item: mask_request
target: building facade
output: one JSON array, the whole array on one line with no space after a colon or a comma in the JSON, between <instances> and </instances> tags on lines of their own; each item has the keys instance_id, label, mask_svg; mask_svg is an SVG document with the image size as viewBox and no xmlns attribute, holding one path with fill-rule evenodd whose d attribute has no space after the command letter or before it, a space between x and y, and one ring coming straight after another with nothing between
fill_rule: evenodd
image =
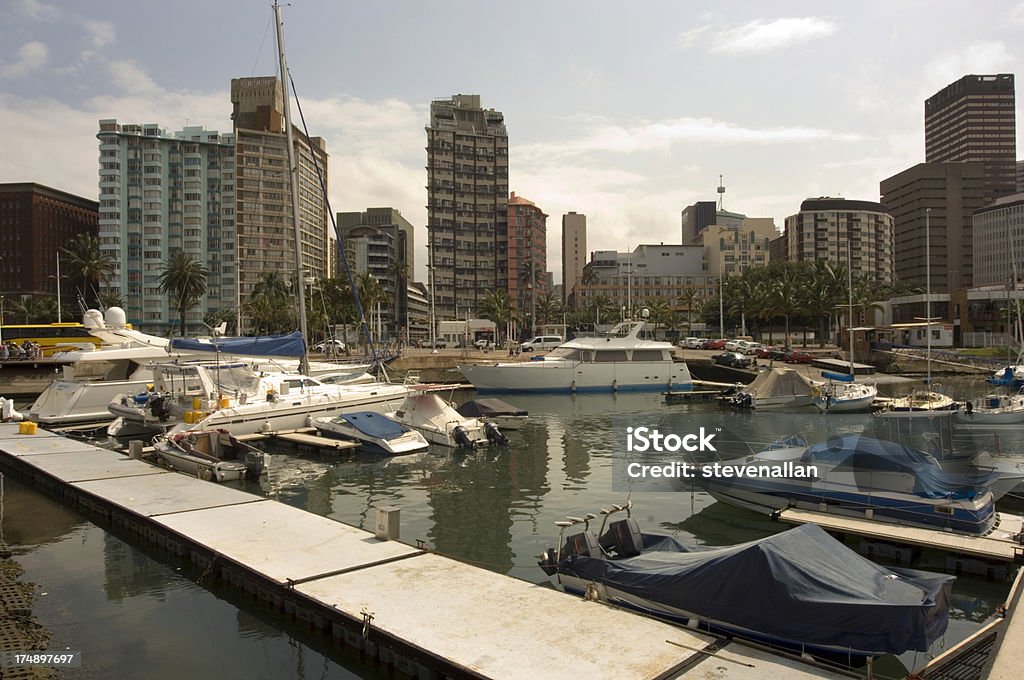
<instances>
[{"instance_id":1,"label":"building facade","mask_svg":"<svg viewBox=\"0 0 1024 680\"><path fill-rule=\"evenodd\" d=\"M945 292L973 286L973 213L987 203L984 169L980 162L922 163L880 182L882 202L892 215L895 233L895 273L897 280L925 288L927 267L926 251L931 255L930 280L932 292Z\"/></svg>"},{"instance_id":2,"label":"building facade","mask_svg":"<svg viewBox=\"0 0 1024 680\"><path fill-rule=\"evenodd\" d=\"M617 321L619 316L636 316L638 307L656 300L666 300L672 304L685 297L689 289L697 289L699 299L717 296L717 280L709 275L704 264L704 247L697 245L639 245L632 252L622 253L615 251L594 251L588 266L595 272L596 282L580 284L580 305L585 307L600 299L608 302L620 312L615 319L606 320L601 323Z\"/></svg>"},{"instance_id":3,"label":"building facade","mask_svg":"<svg viewBox=\"0 0 1024 680\"><path fill-rule=\"evenodd\" d=\"M337 224L343 252L354 274L368 273L376 279L383 293L382 308L383 326L391 340L404 340L407 334L408 308L408 284L414 272L414 226L404 218L399 210L388 207L368 209L364 212L345 212L337 214ZM342 262L335 266L340 276L346 276L346 271Z\"/></svg>"},{"instance_id":4,"label":"building facade","mask_svg":"<svg viewBox=\"0 0 1024 680\"><path fill-rule=\"evenodd\" d=\"M973 278L975 287L994 286L1011 286L1015 278L1019 283L1024 272L1024 192L1003 197L979 209L973 216Z\"/></svg>"},{"instance_id":5,"label":"building facade","mask_svg":"<svg viewBox=\"0 0 1024 680\"><path fill-rule=\"evenodd\" d=\"M810 261L823 260L850 266L854 276L868 276L881 282L890 283L894 280L894 234L893 219L885 205L875 202L822 197L802 201L799 213L785 218L786 259L793 261Z\"/></svg>"},{"instance_id":6,"label":"building facade","mask_svg":"<svg viewBox=\"0 0 1024 680\"><path fill-rule=\"evenodd\" d=\"M1015 87L1013 74L967 75L939 91L925 101L925 162L930 163L953 162L982 162L985 178L985 196L988 201L1016 192L1016 158Z\"/></svg>"},{"instance_id":7,"label":"building facade","mask_svg":"<svg viewBox=\"0 0 1024 680\"><path fill-rule=\"evenodd\" d=\"M166 294L160 292L160 277L173 252L185 252L209 270L206 295L186 316L186 333L200 333L205 313L236 309L238 296L235 221L235 137L198 127L188 127L173 134L155 124L120 123L117 119L99 120L99 210L98 233L101 252L109 255L114 263L114 271L105 288L121 295L128 322L145 331L162 334L178 327L177 312Z\"/></svg>"},{"instance_id":8,"label":"building facade","mask_svg":"<svg viewBox=\"0 0 1024 680\"><path fill-rule=\"evenodd\" d=\"M81 320L77 305L71 305L76 297L75 292L83 286L83 282L70 280L66 268L58 273L58 259L61 255L61 249L78 236L86 233L96 237L99 215L97 202L36 183L0 183L0 296L16 299L26 296L57 297L59 285L62 308L75 311L72 316L61 318L65 321ZM12 307L8 305L6 319L12 323Z\"/></svg>"},{"instance_id":9,"label":"building facade","mask_svg":"<svg viewBox=\"0 0 1024 680\"><path fill-rule=\"evenodd\" d=\"M231 79L232 116L236 147L237 237L240 297L243 304L263 274L276 274L289 282L308 277L325 278L333 274L333 260L336 252L333 235L328 233L329 219L326 200L321 185L328 186L328 157L325 140L318 137L309 138L293 125L293 137L296 154L301 249L304 275L296 276L295 232L288 162L287 138L284 124L283 89L279 79L271 76Z\"/></svg>"},{"instance_id":10,"label":"building facade","mask_svg":"<svg viewBox=\"0 0 1024 680\"><path fill-rule=\"evenodd\" d=\"M481 108L479 95L458 95L431 102L430 123L426 128L427 142L427 158L428 264L436 319L456 319L456 306L460 317L473 316L481 300L491 291L509 289L508 232L508 138L502 112Z\"/></svg>"},{"instance_id":11,"label":"building facade","mask_svg":"<svg viewBox=\"0 0 1024 680\"><path fill-rule=\"evenodd\" d=\"M512 192L508 201L508 284L510 305L525 315L530 314L537 299L550 289L547 276L546 237L546 220L548 216L532 202Z\"/></svg>"},{"instance_id":12,"label":"building facade","mask_svg":"<svg viewBox=\"0 0 1024 680\"><path fill-rule=\"evenodd\" d=\"M575 291L582 279L584 267L587 261L587 234L586 215L573 212L562 215L561 251L562 255L562 302L568 308L575 304Z\"/></svg>"},{"instance_id":13,"label":"building facade","mask_svg":"<svg viewBox=\"0 0 1024 680\"><path fill-rule=\"evenodd\" d=\"M722 275L729 276L741 275L748 268L768 265L771 240L779 236L772 218L744 218L737 227L706 228L701 233L701 243L704 249L704 257L708 274L717 277Z\"/></svg>"}]
</instances>

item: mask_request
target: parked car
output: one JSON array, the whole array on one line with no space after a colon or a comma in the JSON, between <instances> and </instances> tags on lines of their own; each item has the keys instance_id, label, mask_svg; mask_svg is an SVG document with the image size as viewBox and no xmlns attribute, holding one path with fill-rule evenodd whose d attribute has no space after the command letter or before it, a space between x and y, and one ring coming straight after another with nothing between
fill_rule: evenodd
<instances>
[{"instance_id":1,"label":"parked car","mask_svg":"<svg viewBox=\"0 0 1024 680\"><path fill-rule=\"evenodd\" d=\"M766 359L782 359L785 353L775 348L763 346L757 347L754 351L754 357Z\"/></svg>"},{"instance_id":2,"label":"parked car","mask_svg":"<svg viewBox=\"0 0 1024 680\"><path fill-rule=\"evenodd\" d=\"M717 350L724 349L727 339L710 339L704 341L701 346L701 349L710 350Z\"/></svg>"},{"instance_id":3,"label":"parked car","mask_svg":"<svg viewBox=\"0 0 1024 680\"><path fill-rule=\"evenodd\" d=\"M495 348L495 343L489 339L483 338L475 341L474 343L474 347L480 350L487 350Z\"/></svg>"},{"instance_id":4,"label":"parked car","mask_svg":"<svg viewBox=\"0 0 1024 680\"><path fill-rule=\"evenodd\" d=\"M538 336L523 342L520 347L521 352L527 352L537 350L549 350L559 346L564 343L564 339L560 336Z\"/></svg>"},{"instance_id":5,"label":"parked car","mask_svg":"<svg viewBox=\"0 0 1024 680\"><path fill-rule=\"evenodd\" d=\"M446 349L449 345L448 341L444 338L436 338L434 342L434 348L439 349Z\"/></svg>"},{"instance_id":6,"label":"parked car","mask_svg":"<svg viewBox=\"0 0 1024 680\"><path fill-rule=\"evenodd\" d=\"M753 358L747 356L737 352L726 352L712 356L712 360L717 364L736 368L747 368L754 362Z\"/></svg>"},{"instance_id":7,"label":"parked car","mask_svg":"<svg viewBox=\"0 0 1024 680\"><path fill-rule=\"evenodd\" d=\"M340 340L334 339L330 339L312 346L311 350L315 352L320 352L322 353L331 351L332 349L339 352L344 352L346 349L346 344Z\"/></svg>"},{"instance_id":8,"label":"parked car","mask_svg":"<svg viewBox=\"0 0 1024 680\"><path fill-rule=\"evenodd\" d=\"M760 343L753 341L742 341L738 343L738 349L735 351L748 355L755 355L756 350L763 347Z\"/></svg>"},{"instance_id":9,"label":"parked car","mask_svg":"<svg viewBox=\"0 0 1024 680\"><path fill-rule=\"evenodd\" d=\"M730 339L724 344L724 349L729 352L735 352L739 351L739 347L741 342L742 341L734 339Z\"/></svg>"},{"instance_id":10,"label":"parked car","mask_svg":"<svg viewBox=\"0 0 1024 680\"><path fill-rule=\"evenodd\" d=\"M694 337L686 337L680 344L681 348L682 347L693 349L700 348L704 341L700 338Z\"/></svg>"},{"instance_id":11,"label":"parked car","mask_svg":"<svg viewBox=\"0 0 1024 680\"><path fill-rule=\"evenodd\" d=\"M814 355L812 355L804 351L798 350L791 350L784 355L783 360L787 363L793 363L808 364L812 363L815 359Z\"/></svg>"}]
</instances>

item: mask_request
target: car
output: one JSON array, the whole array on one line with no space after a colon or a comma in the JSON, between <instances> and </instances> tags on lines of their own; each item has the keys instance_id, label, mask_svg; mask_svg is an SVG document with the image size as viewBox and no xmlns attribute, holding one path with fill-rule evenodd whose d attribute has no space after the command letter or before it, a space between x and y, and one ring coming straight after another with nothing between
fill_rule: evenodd
<instances>
[{"instance_id":1,"label":"car","mask_svg":"<svg viewBox=\"0 0 1024 680\"><path fill-rule=\"evenodd\" d=\"M686 337L683 341L679 343L681 347L693 349L700 348L704 341L700 338L694 337Z\"/></svg>"},{"instance_id":2,"label":"car","mask_svg":"<svg viewBox=\"0 0 1024 680\"><path fill-rule=\"evenodd\" d=\"M758 347L754 350L754 354L757 358L770 359L782 359L785 353L775 348L763 346Z\"/></svg>"},{"instance_id":3,"label":"car","mask_svg":"<svg viewBox=\"0 0 1024 680\"><path fill-rule=\"evenodd\" d=\"M724 352L711 357L714 362L719 365L737 368L747 368L754 362L753 358L747 356L737 352Z\"/></svg>"},{"instance_id":4,"label":"car","mask_svg":"<svg viewBox=\"0 0 1024 680\"><path fill-rule=\"evenodd\" d=\"M738 349L736 351L748 355L754 355L757 349L762 348L761 344L754 341L740 341L738 344Z\"/></svg>"},{"instance_id":5,"label":"car","mask_svg":"<svg viewBox=\"0 0 1024 680\"><path fill-rule=\"evenodd\" d=\"M495 343L489 339L483 338L475 341L474 343L474 347L480 350L487 350L495 348Z\"/></svg>"},{"instance_id":6,"label":"car","mask_svg":"<svg viewBox=\"0 0 1024 680\"><path fill-rule=\"evenodd\" d=\"M521 343L520 348L521 352L528 352L536 350L549 350L557 347L564 343L564 339L560 336L538 336Z\"/></svg>"},{"instance_id":7,"label":"car","mask_svg":"<svg viewBox=\"0 0 1024 680\"><path fill-rule=\"evenodd\" d=\"M739 351L740 340L732 339L725 342L724 349L729 352L735 352Z\"/></svg>"},{"instance_id":8,"label":"car","mask_svg":"<svg viewBox=\"0 0 1024 680\"><path fill-rule=\"evenodd\" d=\"M448 341L444 338L435 338L433 347L437 349L446 349L449 345Z\"/></svg>"},{"instance_id":9,"label":"car","mask_svg":"<svg viewBox=\"0 0 1024 680\"><path fill-rule=\"evenodd\" d=\"M703 342L700 349L709 350L717 350L724 349L727 341L726 339L708 339Z\"/></svg>"},{"instance_id":10,"label":"car","mask_svg":"<svg viewBox=\"0 0 1024 680\"><path fill-rule=\"evenodd\" d=\"M812 355L804 351L798 350L791 350L783 356L783 362L790 363L811 364L815 359L814 355Z\"/></svg>"},{"instance_id":11,"label":"car","mask_svg":"<svg viewBox=\"0 0 1024 680\"><path fill-rule=\"evenodd\" d=\"M346 344L340 340L334 339L329 339L311 347L311 351L323 353L331 351L332 349L336 351L343 352L346 350Z\"/></svg>"}]
</instances>

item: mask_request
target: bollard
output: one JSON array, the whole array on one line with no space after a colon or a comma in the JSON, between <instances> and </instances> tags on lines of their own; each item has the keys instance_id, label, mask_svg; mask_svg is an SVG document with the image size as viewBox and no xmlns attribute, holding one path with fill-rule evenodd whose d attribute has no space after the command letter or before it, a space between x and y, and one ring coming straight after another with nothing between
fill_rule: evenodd
<instances>
[{"instance_id":1,"label":"bollard","mask_svg":"<svg viewBox=\"0 0 1024 680\"><path fill-rule=\"evenodd\" d=\"M129 443L129 458L137 460L141 458L143 453L144 443L142 440L131 440Z\"/></svg>"},{"instance_id":2,"label":"bollard","mask_svg":"<svg viewBox=\"0 0 1024 680\"><path fill-rule=\"evenodd\" d=\"M377 508L376 529L375 534L376 538L383 541L390 540L398 540L400 536L400 508L397 506L384 506Z\"/></svg>"}]
</instances>

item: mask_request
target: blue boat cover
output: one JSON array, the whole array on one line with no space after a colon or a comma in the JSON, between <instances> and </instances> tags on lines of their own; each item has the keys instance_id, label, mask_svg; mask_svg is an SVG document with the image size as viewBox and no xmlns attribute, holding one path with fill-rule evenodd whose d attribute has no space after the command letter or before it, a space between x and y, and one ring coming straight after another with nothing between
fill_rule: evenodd
<instances>
[{"instance_id":1,"label":"blue boat cover","mask_svg":"<svg viewBox=\"0 0 1024 680\"><path fill-rule=\"evenodd\" d=\"M1012 366L1006 366L1001 376L991 378L986 381L993 385L1004 386L1013 384L1014 380L1014 371Z\"/></svg>"},{"instance_id":2,"label":"blue boat cover","mask_svg":"<svg viewBox=\"0 0 1024 680\"><path fill-rule=\"evenodd\" d=\"M820 375L830 380L838 382L853 382L855 377L851 374L830 372L828 371L823 371Z\"/></svg>"},{"instance_id":3,"label":"blue boat cover","mask_svg":"<svg viewBox=\"0 0 1024 680\"><path fill-rule=\"evenodd\" d=\"M913 491L917 495L927 498L971 499L986 492L1000 476L998 472L971 474L952 473L943 470L932 455L895 442L858 435L848 435L841 437L834 437L808 447L801 459L801 463L812 464L819 461L835 464L837 469L849 468L855 471L874 472L878 471L901 472L912 475L915 481Z\"/></svg>"},{"instance_id":4,"label":"blue boat cover","mask_svg":"<svg viewBox=\"0 0 1024 680\"><path fill-rule=\"evenodd\" d=\"M304 357L305 345L301 333L295 332L284 335L245 337L217 337L215 343L213 339L173 338L170 342L170 348L195 352L219 353L234 356L267 356Z\"/></svg>"},{"instance_id":5,"label":"blue boat cover","mask_svg":"<svg viewBox=\"0 0 1024 680\"><path fill-rule=\"evenodd\" d=\"M528 416L528 411L514 406L502 400L494 398L483 398L469 401L463 404L457 409L458 413L466 417L471 418L506 416Z\"/></svg>"},{"instance_id":6,"label":"blue boat cover","mask_svg":"<svg viewBox=\"0 0 1024 680\"><path fill-rule=\"evenodd\" d=\"M833 646L869 654L900 653L909 650L924 651L947 630L952 576L879 566L836 541L816 524L806 524L766 538L734 546L721 547L685 546L668 536L643 535L644 545L641 555L617 560L579 555L564 557L557 571L608 585L627 593L691 613L715 623L747 629L775 639L810 645Z\"/></svg>"},{"instance_id":7,"label":"blue boat cover","mask_svg":"<svg viewBox=\"0 0 1024 680\"><path fill-rule=\"evenodd\" d=\"M373 412L365 411L339 415L333 419L339 422L346 422L359 431L367 436L387 440L398 437L409 430L409 428L385 416Z\"/></svg>"}]
</instances>

